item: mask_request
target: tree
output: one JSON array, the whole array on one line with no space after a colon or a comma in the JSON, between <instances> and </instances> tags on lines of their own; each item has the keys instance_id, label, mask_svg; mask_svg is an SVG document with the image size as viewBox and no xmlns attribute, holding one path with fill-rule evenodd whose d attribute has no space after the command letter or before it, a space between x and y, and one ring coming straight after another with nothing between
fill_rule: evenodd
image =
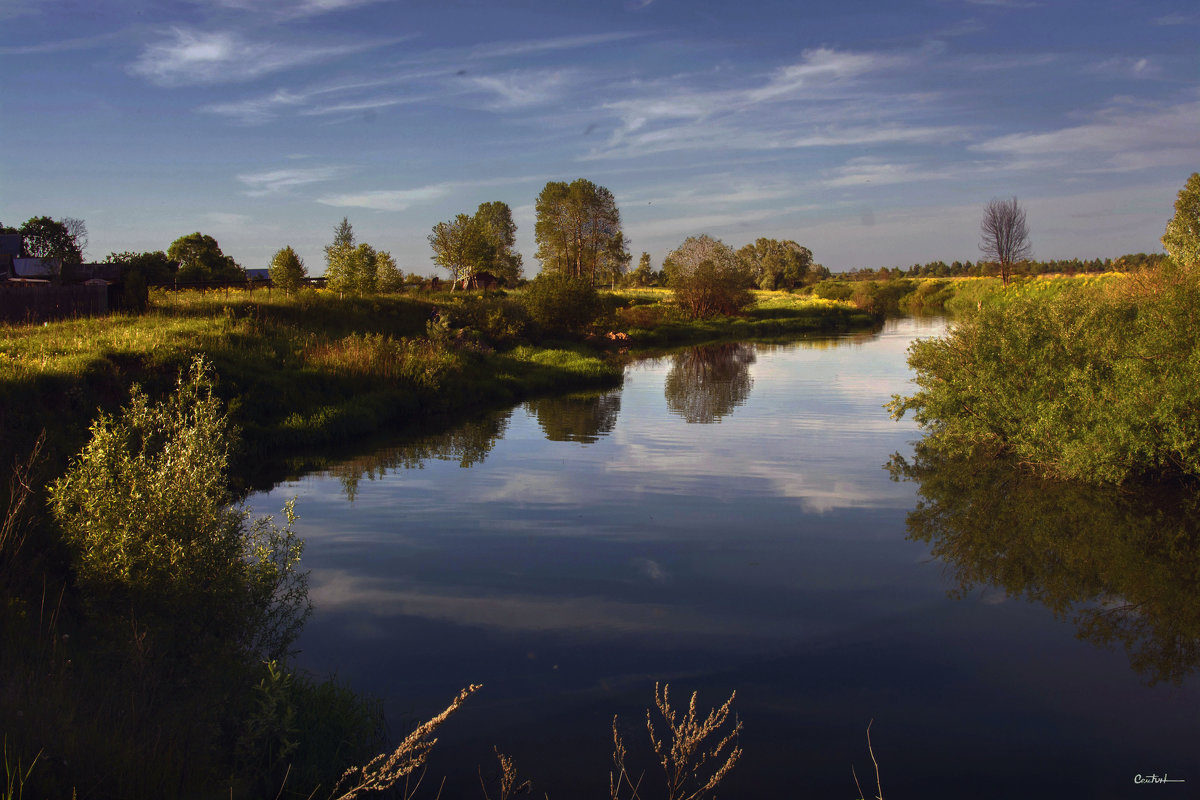
<instances>
[{"instance_id":1,"label":"tree","mask_svg":"<svg viewBox=\"0 0 1200 800\"><path fill-rule=\"evenodd\" d=\"M534 237L538 245L537 257L542 263L543 272L566 274L595 284L598 276L610 276L617 267L628 262L627 244L621 232L620 216L612 193L606 188L581 178L569 184L562 182L548 182L538 197L535 206L537 218Z\"/></svg>"},{"instance_id":2,"label":"tree","mask_svg":"<svg viewBox=\"0 0 1200 800\"><path fill-rule=\"evenodd\" d=\"M750 276L744 270L732 248L718 240L704 234L688 238L664 260L664 269L669 284L674 291L677 303L694 318L706 317L717 313L733 314L753 301L747 288L750 284Z\"/></svg>"},{"instance_id":3,"label":"tree","mask_svg":"<svg viewBox=\"0 0 1200 800\"><path fill-rule=\"evenodd\" d=\"M168 248L167 255L169 259L180 264L176 277L181 281L235 281L245 279L245 274L241 267L230 257L223 254L218 243L213 237L197 232L177 239Z\"/></svg>"},{"instance_id":4,"label":"tree","mask_svg":"<svg viewBox=\"0 0 1200 800\"><path fill-rule=\"evenodd\" d=\"M1162 241L1163 247L1180 267L1200 267L1200 173L1193 173L1187 181L1183 189L1179 192L1175 206L1175 215L1168 223Z\"/></svg>"},{"instance_id":5,"label":"tree","mask_svg":"<svg viewBox=\"0 0 1200 800\"><path fill-rule=\"evenodd\" d=\"M106 256L104 263L122 265L122 275L138 274L148 283L159 283L171 281L176 274L180 267L179 263L170 259L164 251L149 251L144 253L130 252L111 252Z\"/></svg>"},{"instance_id":6,"label":"tree","mask_svg":"<svg viewBox=\"0 0 1200 800\"><path fill-rule=\"evenodd\" d=\"M515 234L517 229L512 217L511 208L505 203L498 200L480 204L475 215L476 222L489 246L486 262L480 268L494 275L506 285L514 285L522 278L522 255L515 250Z\"/></svg>"},{"instance_id":7,"label":"tree","mask_svg":"<svg viewBox=\"0 0 1200 800\"><path fill-rule=\"evenodd\" d=\"M992 199L985 208L981 228L981 242L979 247L985 258L998 264L1000 268L1003 284L1008 285L1013 264L1029 258L1032 252L1026 220L1025 211L1019 207L1016 196L1008 200Z\"/></svg>"},{"instance_id":8,"label":"tree","mask_svg":"<svg viewBox=\"0 0 1200 800\"><path fill-rule=\"evenodd\" d=\"M273 284L284 290L286 295L297 289L307 276L307 271L302 260L289 245L274 254L269 269L269 275Z\"/></svg>"},{"instance_id":9,"label":"tree","mask_svg":"<svg viewBox=\"0 0 1200 800\"><path fill-rule=\"evenodd\" d=\"M404 283L404 275L399 269L396 261L388 251L378 251L375 256L375 268L376 290L383 293L390 293L399 291Z\"/></svg>"},{"instance_id":10,"label":"tree","mask_svg":"<svg viewBox=\"0 0 1200 800\"><path fill-rule=\"evenodd\" d=\"M654 272L651 265L651 258L648 252L642 252L639 261L637 268L629 274L628 279L629 284L635 286L650 286L654 281Z\"/></svg>"},{"instance_id":11,"label":"tree","mask_svg":"<svg viewBox=\"0 0 1200 800\"><path fill-rule=\"evenodd\" d=\"M67 225L62 222L44 216L29 219L18 229L23 238L22 248L27 257L59 260L64 264L78 264L82 262L82 250Z\"/></svg>"},{"instance_id":12,"label":"tree","mask_svg":"<svg viewBox=\"0 0 1200 800\"><path fill-rule=\"evenodd\" d=\"M86 253L88 242L88 231L86 223L83 219L70 217L64 217L61 221L74 241L82 259Z\"/></svg>"},{"instance_id":13,"label":"tree","mask_svg":"<svg viewBox=\"0 0 1200 800\"><path fill-rule=\"evenodd\" d=\"M460 280L465 289L484 263L488 263L492 253L492 245L478 218L459 213L454 221L436 223L428 239L434 252L433 261L450 272L452 291Z\"/></svg>"},{"instance_id":14,"label":"tree","mask_svg":"<svg viewBox=\"0 0 1200 800\"><path fill-rule=\"evenodd\" d=\"M780 241L767 238L759 238L752 244L747 244L737 252L743 270L749 274L756 285L762 289L772 290L784 288L789 289L804 281L812 264L812 251L791 240Z\"/></svg>"},{"instance_id":15,"label":"tree","mask_svg":"<svg viewBox=\"0 0 1200 800\"><path fill-rule=\"evenodd\" d=\"M334 230L334 238L332 243L325 247L326 267L325 274L327 286L341 295L348 289L352 288L353 280L353 255L355 247L355 237L348 219L344 217L342 221Z\"/></svg>"}]
</instances>

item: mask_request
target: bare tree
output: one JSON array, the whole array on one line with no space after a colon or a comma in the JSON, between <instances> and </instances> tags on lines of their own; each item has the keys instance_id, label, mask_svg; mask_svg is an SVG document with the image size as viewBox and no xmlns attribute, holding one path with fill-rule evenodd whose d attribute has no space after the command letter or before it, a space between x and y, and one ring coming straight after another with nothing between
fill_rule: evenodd
<instances>
[{"instance_id":1,"label":"bare tree","mask_svg":"<svg viewBox=\"0 0 1200 800\"><path fill-rule=\"evenodd\" d=\"M1019 206L1016 196L1008 200L992 199L985 208L981 228L981 242L979 246L985 258L999 264L1003 282L1006 286L1010 280L1012 264L1029 258L1032 252L1026 220L1025 211Z\"/></svg>"}]
</instances>

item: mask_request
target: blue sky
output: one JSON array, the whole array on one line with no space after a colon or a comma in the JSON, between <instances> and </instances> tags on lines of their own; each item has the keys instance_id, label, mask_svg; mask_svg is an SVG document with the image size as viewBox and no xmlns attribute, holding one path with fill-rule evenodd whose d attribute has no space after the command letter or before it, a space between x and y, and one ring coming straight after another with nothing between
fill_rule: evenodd
<instances>
[{"instance_id":1,"label":"blue sky","mask_svg":"<svg viewBox=\"0 0 1200 800\"><path fill-rule=\"evenodd\" d=\"M163 249L176 237L202 230L245 267L264 267L275 250L291 244L318 275L335 225L346 215L361 240L392 252L405 272L434 273L426 236L434 224L496 199L512 206L528 275L536 274L533 202L546 181L586 177L615 193L633 254L650 251L655 265L686 236L707 232L737 247L760 236L793 239L812 248L816 260L835 270L978 258L979 217L989 198L1017 196L1026 208L1038 258L1091 257L1155 250L1185 178L1200 167L1200 15L1194 1L934 0L914 1L522 0L0 0L0 221L13 226L34 215L83 217L90 228L89 258L113 251Z\"/></svg>"}]
</instances>

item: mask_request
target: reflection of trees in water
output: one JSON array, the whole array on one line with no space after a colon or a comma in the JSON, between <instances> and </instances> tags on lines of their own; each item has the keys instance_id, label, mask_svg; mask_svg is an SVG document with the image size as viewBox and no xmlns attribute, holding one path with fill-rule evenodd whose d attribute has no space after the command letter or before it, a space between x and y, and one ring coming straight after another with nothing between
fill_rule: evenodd
<instances>
[{"instance_id":1,"label":"reflection of trees in water","mask_svg":"<svg viewBox=\"0 0 1200 800\"><path fill-rule=\"evenodd\" d=\"M680 415L689 423L714 423L730 413L748 398L753 382L748 368L756 359L753 347L738 343L722 344L691 348L672 357L673 363L665 379L665 393L669 409Z\"/></svg>"},{"instance_id":2,"label":"reflection of trees in water","mask_svg":"<svg viewBox=\"0 0 1200 800\"><path fill-rule=\"evenodd\" d=\"M337 478L342 485L348 500L354 501L359 483L364 477L370 480L380 478L390 470L422 468L427 460L434 459L458 462L461 467L466 468L483 462L507 429L512 410L491 414L465 423L443 433L424 437L395 446L384 448L340 463L328 469L327 473Z\"/></svg>"},{"instance_id":3,"label":"reflection of trees in water","mask_svg":"<svg viewBox=\"0 0 1200 800\"><path fill-rule=\"evenodd\" d=\"M547 439L551 441L570 441L591 444L614 429L620 409L621 401L621 389L600 393L584 393L558 397L542 398L525 403L527 411L535 415Z\"/></svg>"},{"instance_id":4,"label":"reflection of trees in water","mask_svg":"<svg viewBox=\"0 0 1200 800\"><path fill-rule=\"evenodd\" d=\"M912 464L896 455L888 466L894 479L918 480L921 500L907 519L910 538L929 544L934 555L943 560L959 584L953 594L961 597L978 585L1002 587L1009 596L1023 596L1046 605L1058 616L1072 619L1081 637L1102 646L1123 645L1133 668L1151 684L1163 681L1179 682L1200 664L1200 494L1176 490L1127 493L1118 490L1052 482L1020 474L1011 464L960 460L936 456L920 448Z\"/></svg>"}]
</instances>

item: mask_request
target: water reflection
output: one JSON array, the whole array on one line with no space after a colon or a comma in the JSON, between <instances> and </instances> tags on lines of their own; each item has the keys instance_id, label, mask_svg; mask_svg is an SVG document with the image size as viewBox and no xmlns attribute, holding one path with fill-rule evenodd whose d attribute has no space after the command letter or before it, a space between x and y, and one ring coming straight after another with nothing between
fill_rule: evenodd
<instances>
[{"instance_id":1,"label":"water reflection","mask_svg":"<svg viewBox=\"0 0 1200 800\"><path fill-rule=\"evenodd\" d=\"M936 455L919 446L912 462L896 455L888 465L894 479L919 481L920 503L906 518L910 538L930 544L932 554L944 561L958 585L951 594L962 597L976 587L1000 587L1010 596L1022 596L1039 602L1076 625L1079 637L1102 646L1122 645L1133 668L1150 684L1167 681L1178 684L1200 664L1200 495L1193 491L1134 492L1059 483L1020 474L1007 463L978 461L969 463Z\"/></svg>"},{"instance_id":2,"label":"water reflection","mask_svg":"<svg viewBox=\"0 0 1200 800\"><path fill-rule=\"evenodd\" d=\"M525 403L526 411L535 416L548 441L593 443L614 429L621 406L621 389L600 393L585 393L556 397L542 398Z\"/></svg>"},{"instance_id":3,"label":"water reflection","mask_svg":"<svg viewBox=\"0 0 1200 800\"><path fill-rule=\"evenodd\" d=\"M749 368L756 360L754 346L738 343L725 343L688 349L672 356L673 363L665 379L664 391L670 410L684 418L686 422L704 424L718 422L747 400L753 384Z\"/></svg>"},{"instance_id":4,"label":"water reflection","mask_svg":"<svg viewBox=\"0 0 1200 800\"><path fill-rule=\"evenodd\" d=\"M381 478L389 471L401 469L422 469L427 460L457 461L460 467L467 468L483 462L507 430L513 411L509 409L472 420L445 432L409 441L397 446L385 447L342 462L328 469L327 473L339 481L348 500L352 502L356 499L359 483L364 477L370 480Z\"/></svg>"}]
</instances>

